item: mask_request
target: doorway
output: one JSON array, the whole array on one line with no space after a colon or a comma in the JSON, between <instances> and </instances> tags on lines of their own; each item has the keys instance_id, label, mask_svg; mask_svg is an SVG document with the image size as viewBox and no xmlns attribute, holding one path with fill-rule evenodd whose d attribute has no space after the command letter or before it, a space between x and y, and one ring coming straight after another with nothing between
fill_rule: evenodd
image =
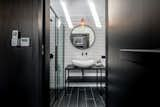
<instances>
[{"instance_id":1,"label":"doorway","mask_svg":"<svg viewBox=\"0 0 160 107\"><path fill-rule=\"evenodd\" d=\"M107 93L106 94L107 88L107 74L108 61L107 56L108 52L107 47L108 49L107 42L107 23L106 25L107 21L106 15L107 16L105 9L108 7L106 5L102 6L105 8L98 8L97 11L103 11L104 17L102 22L102 18L101 20L103 28L103 33L104 34L99 34L101 33L101 26L99 30L96 25L94 27L95 21L94 23L94 18L88 18L94 15L89 11L90 12L90 16L82 17L78 19L77 23L76 24L73 20L73 28L70 28L67 22L65 15L60 15L56 4L57 2L61 3L61 0L51 0L50 3L47 3L45 12L47 13L47 18L49 15L49 20L44 24L49 24L50 26L49 28L50 36L48 36L50 48L49 49L49 53L50 61L49 59L50 70L48 78L49 84L49 93L48 95L50 99L49 103L51 107L55 107L59 106L63 107L76 105L79 106L86 106L90 107L95 106L102 106L102 107L106 106L107 101L106 97ZM66 76L69 77L66 71L68 65L73 64L73 62L68 63L70 59L68 59L72 56L74 56L74 52L79 54L83 56L86 55L86 56L92 54L92 58L96 58L99 59L95 62L97 63L101 62L104 63L105 67L102 74L103 78L102 88L101 88L101 83L97 85L95 81L96 77L94 79L93 77L98 75L98 79L101 75L101 73L96 74L96 70L92 70L90 69L89 71L85 70L86 68L82 71L88 71L84 73L82 73L83 79L79 78L76 77L80 77L81 70L77 70L80 71L78 74L74 72L70 74L74 77L69 80L68 79L66 84ZM69 44L71 45L67 45L67 42L71 42L70 40L71 32L72 32L74 27L77 27L82 22L83 24L83 18L85 19L84 23L87 25L91 26L96 34L96 40L93 43L93 47L90 47L89 48L89 44L87 45L88 49L83 50L79 49L79 50L74 47L72 43ZM99 56L97 57L92 50L92 48L95 50L95 49L101 48L100 49L96 51L94 52L99 52ZM99 42L99 45L102 40L106 40L103 43L103 47L101 44L99 47L96 47ZM99 93L96 86L103 90ZM105 2L102 4L107 4L106 0L102 0ZM97 35L103 35L100 39ZM58 8L63 9L60 11L64 11L62 6ZM73 0L69 0L68 3L69 5L69 1L73 3ZM93 72L90 76L90 71L94 71ZM91 1L89 0L82 0L85 1ZM72 84L68 83L68 81L72 82L70 83ZM77 53L74 51L78 50ZM77 80L79 82L74 82ZM73 99L76 100L76 101L71 100ZM84 84L81 82L85 82ZM93 20L90 22L88 21ZM86 98L83 100L81 99ZM50 10L49 12L47 11ZM66 89L67 86L67 91Z\"/></svg>"}]
</instances>

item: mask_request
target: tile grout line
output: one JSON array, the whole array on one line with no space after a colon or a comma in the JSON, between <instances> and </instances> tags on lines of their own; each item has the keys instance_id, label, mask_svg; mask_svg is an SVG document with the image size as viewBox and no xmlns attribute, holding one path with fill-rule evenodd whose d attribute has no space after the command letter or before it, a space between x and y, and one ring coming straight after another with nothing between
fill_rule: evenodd
<instances>
[{"instance_id":1,"label":"tile grout line","mask_svg":"<svg viewBox=\"0 0 160 107\"><path fill-rule=\"evenodd\" d=\"M53 107L55 107L55 106L58 102L58 101L57 99L53 105Z\"/></svg>"},{"instance_id":2,"label":"tile grout line","mask_svg":"<svg viewBox=\"0 0 160 107\"><path fill-rule=\"evenodd\" d=\"M87 100L94 100L94 98L87 98Z\"/></svg>"},{"instance_id":3,"label":"tile grout line","mask_svg":"<svg viewBox=\"0 0 160 107\"><path fill-rule=\"evenodd\" d=\"M92 90L92 89L91 87L91 91L93 99L95 106L96 107L97 107L97 105L95 99L94 94Z\"/></svg>"},{"instance_id":4,"label":"tile grout line","mask_svg":"<svg viewBox=\"0 0 160 107\"><path fill-rule=\"evenodd\" d=\"M56 100L53 105L53 107L55 107L55 106L58 102L58 100ZM62 96L61 95L61 97L62 97Z\"/></svg>"},{"instance_id":5,"label":"tile grout line","mask_svg":"<svg viewBox=\"0 0 160 107\"><path fill-rule=\"evenodd\" d=\"M69 98L68 102L67 107L69 107L70 102L73 90L73 88L72 86L71 92L69 96Z\"/></svg>"},{"instance_id":6,"label":"tile grout line","mask_svg":"<svg viewBox=\"0 0 160 107\"><path fill-rule=\"evenodd\" d=\"M63 99L65 94L65 92L63 92L63 94L61 98L60 99L59 104L58 102L58 107L59 107L60 103Z\"/></svg>"},{"instance_id":7,"label":"tile grout line","mask_svg":"<svg viewBox=\"0 0 160 107\"><path fill-rule=\"evenodd\" d=\"M85 99L86 107L87 107L88 103L87 105L87 97L86 92L86 88L84 88L85 95Z\"/></svg>"},{"instance_id":8,"label":"tile grout line","mask_svg":"<svg viewBox=\"0 0 160 107\"><path fill-rule=\"evenodd\" d=\"M105 106L105 104L104 100L101 95L99 95L104 106Z\"/></svg>"},{"instance_id":9,"label":"tile grout line","mask_svg":"<svg viewBox=\"0 0 160 107\"><path fill-rule=\"evenodd\" d=\"M79 102L79 87L77 90L78 94L77 95L77 107L78 107L78 102L79 104L78 100Z\"/></svg>"}]
</instances>

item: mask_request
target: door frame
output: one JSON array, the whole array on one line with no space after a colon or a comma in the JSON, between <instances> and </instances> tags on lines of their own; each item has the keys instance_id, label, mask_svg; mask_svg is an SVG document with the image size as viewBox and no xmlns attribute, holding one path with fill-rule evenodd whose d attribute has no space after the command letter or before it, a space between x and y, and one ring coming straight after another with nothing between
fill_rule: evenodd
<instances>
[{"instance_id":1,"label":"door frame","mask_svg":"<svg viewBox=\"0 0 160 107\"><path fill-rule=\"evenodd\" d=\"M109 48L108 39L108 24L109 22L108 19L109 21L108 16L108 0L105 0L105 47L106 61L106 83L105 81L106 85L105 90L106 97L105 100L106 98L105 104L106 102L106 107L108 106L108 98L110 98L106 96L108 96L108 84L109 86L108 81L108 74L109 70L108 61L109 60L108 57L109 59L108 54L108 46Z\"/></svg>"},{"instance_id":2,"label":"door frame","mask_svg":"<svg viewBox=\"0 0 160 107\"><path fill-rule=\"evenodd\" d=\"M50 100L49 81L50 63L50 51L49 53L50 47L50 23L49 25L50 21L50 0L43 0L43 37L44 51L44 55L42 63L43 63L43 71L42 76L43 74L42 80L43 86L42 90L43 88L43 107L49 107ZM108 0L105 0L105 10L106 10L105 13L105 41L106 39L105 43L105 47L106 61L106 86L105 90L106 92L106 96L108 96L108 5ZM108 97L106 97L106 107L107 107L108 103Z\"/></svg>"},{"instance_id":3,"label":"door frame","mask_svg":"<svg viewBox=\"0 0 160 107\"><path fill-rule=\"evenodd\" d=\"M43 99L42 97L43 102L42 100L43 104L43 107L49 107L50 103L50 98L49 83L50 62L50 0L43 0L43 5L42 3L43 9L43 23L42 21L43 25L42 23L43 27L43 31L42 44L41 43L42 47L41 46L42 50L44 53L42 60L42 71L43 69L42 78L42 91L43 89L42 93Z\"/></svg>"}]
</instances>

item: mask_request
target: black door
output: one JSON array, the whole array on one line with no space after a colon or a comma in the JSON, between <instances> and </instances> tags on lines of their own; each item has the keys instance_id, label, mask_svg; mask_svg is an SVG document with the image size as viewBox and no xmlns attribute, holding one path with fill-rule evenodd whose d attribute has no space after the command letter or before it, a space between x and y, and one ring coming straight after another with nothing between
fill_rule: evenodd
<instances>
[{"instance_id":1,"label":"black door","mask_svg":"<svg viewBox=\"0 0 160 107\"><path fill-rule=\"evenodd\" d=\"M2 104L1 107L8 107L8 105L14 106L17 107L42 107L42 80L41 82L42 76L42 72L41 65L40 67L42 57L41 52L41 44L42 38L41 40L43 30L42 29L42 14L43 10L42 6L42 0L0 0L0 96L2 99L0 104ZM11 45L12 31L14 30L18 30L20 35L19 34L19 38L26 37L30 39L30 43L29 46L23 47L18 46L12 47Z\"/></svg>"}]
</instances>

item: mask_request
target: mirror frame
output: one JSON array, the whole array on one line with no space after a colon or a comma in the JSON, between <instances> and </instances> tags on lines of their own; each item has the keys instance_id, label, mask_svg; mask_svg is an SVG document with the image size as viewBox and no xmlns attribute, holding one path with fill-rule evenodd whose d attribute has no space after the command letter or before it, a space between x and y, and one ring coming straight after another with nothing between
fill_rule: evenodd
<instances>
[{"instance_id":1,"label":"mirror frame","mask_svg":"<svg viewBox=\"0 0 160 107\"><path fill-rule=\"evenodd\" d=\"M76 49L85 50L86 50L90 48L94 45L96 38L96 34L94 30L91 26L87 25L78 25L73 28L72 29L70 35L70 41L74 48L75 47ZM74 29L79 27L83 26L87 27L91 29L94 35L94 40L92 44L89 48L84 49L82 48L78 48L75 46L74 45L71 40L71 36Z\"/></svg>"}]
</instances>

